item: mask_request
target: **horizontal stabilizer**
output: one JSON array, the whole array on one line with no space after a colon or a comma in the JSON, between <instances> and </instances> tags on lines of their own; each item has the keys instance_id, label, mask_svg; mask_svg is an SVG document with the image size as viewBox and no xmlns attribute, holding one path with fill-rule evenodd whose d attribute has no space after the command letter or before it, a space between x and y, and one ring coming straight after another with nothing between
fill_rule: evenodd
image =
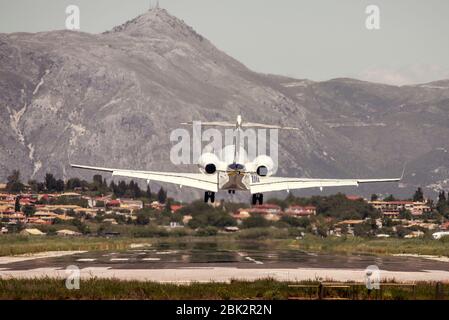
<instances>
[{"instance_id":1,"label":"horizontal stabilizer","mask_svg":"<svg viewBox=\"0 0 449 320\"><path fill-rule=\"evenodd\" d=\"M251 122L245 122L240 119L242 118L238 118L237 122L233 123L224 121L214 121L210 122L196 121L184 122L180 124L183 125L194 125L192 124L197 123L203 126L228 127L245 128L264 128L269 129L292 130L299 130L298 128L285 126L275 125L271 125L259 123Z\"/></svg>"},{"instance_id":2,"label":"horizontal stabilizer","mask_svg":"<svg viewBox=\"0 0 449 320\"><path fill-rule=\"evenodd\" d=\"M287 127L275 125L270 125L258 123L248 122L246 122L242 124L243 127L262 128L274 129L287 130L299 130L299 128L291 127Z\"/></svg>"},{"instance_id":3,"label":"horizontal stabilizer","mask_svg":"<svg viewBox=\"0 0 449 320\"><path fill-rule=\"evenodd\" d=\"M235 127L236 124L234 123L218 121L211 122L195 121L192 121L188 122L184 122L180 124L183 125L192 125L195 123L193 122L201 124L201 126L208 126L227 127Z\"/></svg>"}]
</instances>

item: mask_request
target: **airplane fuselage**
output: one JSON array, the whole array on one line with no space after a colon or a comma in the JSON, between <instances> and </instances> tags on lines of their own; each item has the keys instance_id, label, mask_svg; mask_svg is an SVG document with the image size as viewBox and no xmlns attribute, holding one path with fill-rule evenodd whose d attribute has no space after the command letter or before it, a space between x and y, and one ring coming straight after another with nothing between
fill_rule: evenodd
<instances>
[{"instance_id":1,"label":"airplane fuselage","mask_svg":"<svg viewBox=\"0 0 449 320\"><path fill-rule=\"evenodd\" d=\"M221 190L248 190L248 186L245 180L249 174L245 172L238 170L231 170L219 175L219 186ZM220 183L220 180L222 180L222 183Z\"/></svg>"}]
</instances>

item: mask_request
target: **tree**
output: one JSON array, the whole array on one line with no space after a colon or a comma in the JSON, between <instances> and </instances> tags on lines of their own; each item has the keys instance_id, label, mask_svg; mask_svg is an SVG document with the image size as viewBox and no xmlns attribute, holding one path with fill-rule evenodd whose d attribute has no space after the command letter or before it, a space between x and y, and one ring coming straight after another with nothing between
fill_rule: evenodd
<instances>
[{"instance_id":1,"label":"tree","mask_svg":"<svg viewBox=\"0 0 449 320\"><path fill-rule=\"evenodd\" d=\"M97 174L93 176L93 188L95 188L95 190L100 190L103 186L103 180L102 175Z\"/></svg>"},{"instance_id":2,"label":"tree","mask_svg":"<svg viewBox=\"0 0 449 320\"><path fill-rule=\"evenodd\" d=\"M201 227L212 226L221 228L228 226L236 226L236 221L233 217L226 213L216 208L212 208L206 204L209 208L209 211L203 212L192 212L193 218L188 222L188 226L193 229Z\"/></svg>"},{"instance_id":3,"label":"tree","mask_svg":"<svg viewBox=\"0 0 449 320\"><path fill-rule=\"evenodd\" d=\"M441 218L441 216L437 211L433 210L429 212L424 212L422 215L423 220L424 218L424 222L427 222L429 220L436 220Z\"/></svg>"},{"instance_id":4,"label":"tree","mask_svg":"<svg viewBox=\"0 0 449 320\"><path fill-rule=\"evenodd\" d=\"M188 226L193 229L209 226L214 226L219 228L227 226L235 226L237 223L235 219L221 208L220 207L214 208L200 200L198 200L190 203L184 206L184 207L177 211L177 214L184 215L192 215L192 219L188 222ZM173 213L168 216L172 219Z\"/></svg>"},{"instance_id":5,"label":"tree","mask_svg":"<svg viewBox=\"0 0 449 320\"><path fill-rule=\"evenodd\" d=\"M173 204L173 200L172 198L168 198L165 203L165 208L163 209L167 212L171 212L171 207Z\"/></svg>"},{"instance_id":6,"label":"tree","mask_svg":"<svg viewBox=\"0 0 449 320\"><path fill-rule=\"evenodd\" d=\"M356 236L365 237L371 235L372 231L372 225L371 223L363 222L365 223L356 224L354 227L354 235Z\"/></svg>"},{"instance_id":7,"label":"tree","mask_svg":"<svg viewBox=\"0 0 449 320\"><path fill-rule=\"evenodd\" d=\"M286 216L282 216L280 220L280 221L285 223L293 227L296 227L305 228L311 225L310 220L308 217L299 217Z\"/></svg>"},{"instance_id":8,"label":"tree","mask_svg":"<svg viewBox=\"0 0 449 320\"><path fill-rule=\"evenodd\" d=\"M28 217L34 215L34 214L36 211L35 207L31 205L24 205L22 209L24 214Z\"/></svg>"},{"instance_id":9,"label":"tree","mask_svg":"<svg viewBox=\"0 0 449 320\"><path fill-rule=\"evenodd\" d=\"M20 180L20 171L18 170L14 170L11 175L7 177L7 181L6 188L7 191L13 193L18 193L23 191L24 187L23 183Z\"/></svg>"},{"instance_id":10,"label":"tree","mask_svg":"<svg viewBox=\"0 0 449 320\"><path fill-rule=\"evenodd\" d=\"M439 193L438 202L446 202L446 195L444 190Z\"/></svg>"},{"instance_id":11,"label":"tree","mask_svg":"<svg viewBox=\"0 0 449 320\"><path fill-rule=\"evenodd\" d=\"M30 180L28 181L28 185L29 185L32 192L36 193L38 192L37 189L37 185L39 183L35 180Z\"/></svg>"},{"instance_id":12,"label":"tree","mask_svg":"<svg viewBox=\"0 0 449 320\"><path fill-rule=\"evenodd\" d=\"M101 236L105 234L104 233L106 232L106 229L104 225L101 225L97 230L97 235Z\"/></svg>"},{"instance_id":13,"label":"tree","mask_svg":"<svg viewBox=\"0 0 449 320\"><path fill-rule=\"evenodd\" d=\"M45 177L45 186L48 191L54 191L56 190L56 186L57 182L52 173L47 173Z\"/></svg>"},{"instance_id":14,"label":"tree","mask_svg":"<svg viewBox=\"0 0 449 320\"><path fill-rule=\"evenodd\" d=\"M275 204L281 207L282 210L285 210L288 206L287 200L288 201L293 201L291 197L291 193L289 193L289 194L285 200L282 200L277 198L273 198L269 199L266 203L273 204Z\"/></svg>"},{"instance_id":15,"label":"tree","mask_svg":"<svg viewBox=\"0 0 449 320\"><path fill-rule=\"evenodd\" d=\"M20 202L20 196L16 196L15 201L15 212L20 212L21 207Z\"/></svg>"},{"instance_id":16,"label":"tree","mask_svg":"<svg viewBox=\"0 0 449 320\"><path fill-rule=\"evenodd\" d=\"M130 181L128 188L128 194L133 198L140 198L142 194L141 190L138 184L132 180Z\"/></svg>"},{"instance_id":17,"label":"tree","mask_svg":"<svg viewBox=\"0 0 449 320\"><path fill-rule=\"evenodd\" d=\"M424 195L421 187L418 187L418 188L415 193L413 197L413 201L418 202L424 202Z\"/></svg>"},{"instance_id":18,"label":"tree","mask_svg":"<svg viewBox=\"0 0 449 320\"><path fill-rule=\"evenodd\" d=\"M109 190L107 184L106 179L102 179L104 178L100 175L98 174L93 176L93 181L90 186L90 187L92 191L96 191L98 195L107 193Z\"/></svg>"},{"instance_id":19,"label":"tree","mask_svg":"<svg viewBox=\"0 0 449 320\"><path fill-rule=\"evenodd\" d=\"M396 228L396 232L398 236L402 238L406 235L410 233L412 233L410 232L412 231L407 228L403 226L397 226Z\"/></svg>"},{"instance_id":20,"label":"tree","mask_svg":"<svg viewBox=\"0 0 449 320\"><path fill-rule=\"evenodd\" d=\"M323 237L323 238L327 237L328 233L328 231L329 231L327 227L322 225L318 225L316 229L316 231L317 235Z\"/></svg>"},{"instance_id":21,"label":"tree","mask_svg":"<svg viewBox=\"0 0 449 320\"><path fill-rule=\"evenodd\" d=\"M134 182L132 179L129 184L128 184L126 189L125 196L130 198L134 198Z\"/></svg>"},{"instance_id":22,"label":"tree","mask_svg":"<svg viewBox=\"0 0 449 320\"><path fill-rule=\"evenodd\" d=\"M172 213L170 217L170 221L175 222L182 223L183 221L183 215L182 215L178 213Z\"/></svg>"},{"instance_id":23,"label":"tree","mask_svg":"<svg viewBox=\"0 0 449 320\"><path fill-rule=\"evenodd\" d=\"M412 220L413 217L410 211L405 209L401 209L399 213L399 216L401 219Z\"/></svg>"},{"instance_id":24,"label":"tree","mask_svg":"<svg viewBox=\"0 0 449 320\"><path fill-rule=\"evenodd\" d=\"M379 198L380 197L376 194L372 194L371 197L371 201L377 201Z\"/></svg>"},{"instance_id":25,"label":"tree","mask_svg":"<svg viewBox=\"0 0 449 320\"><path fill-rule=\"evenodd\" d=\"M210 226L206 226L208 227L200 228L196 233L196 235L199 236L214 236L218 233L218 229L216 227Z\"/></svg>"},{"instance_id":26,"label":"tree","mask_svg":"<svg viewBox=\"0 0 449 320\"><path fill-rule=\"evenodd\" d=\"M165 190L161 187L159 191L158 192L157 196L159 203L165 203L167 199L167 194Z\"/></svg>"},{"instance_id":27,"label":"tree","mask_svg":"<svg viewBox=\"0 0 449 320\"><path fill-rule=\"evenodd\" d=\"M146 191L146 196L149 201L151 201L152 197L150 186L148 183Z\"/></svg>"},{"instance_id":28,"label":"tree","mask_svg":"<svg viewBox=\"0 0 449 320\"><path fill-rule=\"evenodd\" d=\"M396 201L396 198L391 194L382 200L387 201L389 202L392 201Z\"/></svg>"},{"instance_id":29,"label":"tree","mask_svg":"<svg viewBox=\"0 0 449 320\"><path fill-rule=\"evenodd\" d=\"M44 191L45 189L45 184L42 182L38 182L37 185L37 193L40 193Z\"/></svg>"},{"instance_id":30,"label":"tree","mask_svg":"<svg viewBox=\"0 0 449 320\"><path fill-rule=\"evenodd\" d=\"M140 188L138 183L135 183L134 188L134 196L135 198L139 198L142 197L142 190Z\"/></svg>"},{"instance_id":31,"label":"tree","mask_svg":"<svg viewBox=\"0 0 449 320\"><path fill-rule=\"evenodd\" d=\"M271 223L262 216L258 214L256 215L252 215L248 218L244 220L243 221L242 226L245 228L251 228L266 227L270 226Z\"/></svg>"},{"instance_id":32,"label":"tree","mask_svg":"<svg viewBox=\"0 0 449 320\"><path fill-rule=\"evenodd\" d=\"M115 193L117 197L120 197L125 195L127 189L127 185L125 181L119 181L117 188Z\"/></svg>"},{"instance_id":33,"label":"tree","mask_svg":"<svg viewBox=\"0 0 449 320\"><path fill-rule=\"evenodd\" d=\"M386 216L382 219L382 226L385 227L392 227L393 225L393 220L390 218Z\"/></svg>"},{"instance_id":34,"label":"tree","mask_svg":"<svg viewBox=\"0 0 449 320\"><path fill-rule=\"evenodd\" d=\"M139 225L148 225L150 221L149 213L141 212L137 214L136 219L136 224Z\"/></svg>"},{"instance_id":35,"label":"tree","mask_svg":"<svg viewBox=\"0 0 449 320\"><path fill-rule=\"evenodd\" d=\"M84 223L80 220L78 219L74 219L73 221L72 219L72 223L76 228L77 226L78 231L82 233L82 234L86 234L90 232L89 227Z\"/></svg>"},{"instance_id":36,"label":"tree","mask_svg":"<svg viewBox=\"0 0 449 320\"><path fill-rule=\"evenodd\" d=\"M81 188L81 182L79 178L72 178L67 181L66 188L68 190L74 190L76 188Z\"/></svg>"},{"instance_id":37,"label":"tree","mask_svg":"<svg viewBox=\"0 0 449 320\"><path fill-rule=\"evenodd\" d=\"M55 184L55 190L58 192L63 192L64 190L65 185L63 180L62 179L58 179Z\"/></svg>"},{"instance_id":38,"label":"tree","mask_svg":"<svg viewBox=\"0 0 449 320\"><path fill-rule=\"evenodd\" d=\"M344 220L345 219L363 219L367 217L376 217L381 214L372 206L362 199L354 201L355 200L349 200L343 193L337 193L339 194L328 196L314 196L310 198L308 205L314 205L317 209L317 214L323 216L336 218Z\"/></svg>"},{"instance_id":39,"label":"tree","mask_svg":"<svg viewBox=\"0 0 449 320\"><path fill-rule=\"evenodd\" d=\"M216 215L215 214L211 224L213 225L213 226L221 228L229 226L233 226L237 225L237 223L235 219L230 215L226 213L222 212L221 214Z\"/></svg>"},{"instance_id":40,"label":"tree","mask_svg":"<svg viewBox=\"0 0 449 320\"><path fill-rule=\"evenodd\" d=\"M441 191L439 194L438 198L437 207L436 205L437 210L441 215L445 216L449 215L449 206L446 198L446 194L445 191Z\"/></svg>"}]
</instances>

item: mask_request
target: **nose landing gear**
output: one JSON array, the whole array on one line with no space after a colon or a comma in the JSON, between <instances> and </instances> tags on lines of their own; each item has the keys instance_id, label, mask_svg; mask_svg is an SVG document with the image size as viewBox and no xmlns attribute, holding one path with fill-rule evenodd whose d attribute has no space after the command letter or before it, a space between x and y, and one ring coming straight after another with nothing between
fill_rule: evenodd
<instances>
[{"instance_id":1,"label":"nose landing gear","mask_svg":"<svg viewBox=\"0 0 449 320\"><path fill-rule=\"evenodd\" d=\"M207 203L209 202L209 198L212 204L213 202L214 204L215 198L215 192L207 191L206 190L204 197L204 202Z\"/></svg>"},{"instance_id":2,"label":"nose landing gear","mask_svg":"<svg viewBox=\"0 0 449 320\"><path fill-rule=\"evenodd\" d=\"M252 205L256 205L258 202L261 206L263 203L263 194L261 193L257 193L252 195Z\"/></svg>"}]
</instances>

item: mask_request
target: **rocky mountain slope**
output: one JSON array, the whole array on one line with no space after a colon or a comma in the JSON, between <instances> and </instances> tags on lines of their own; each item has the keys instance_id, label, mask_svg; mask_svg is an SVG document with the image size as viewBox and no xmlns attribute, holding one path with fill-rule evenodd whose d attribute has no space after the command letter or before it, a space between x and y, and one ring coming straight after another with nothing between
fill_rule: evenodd
<instances>
[{"instance_id":1,"label":"rocky mountain slope","mask_svg":"<svg viewBox=\"0 0 449 320\"><path fill-rule=\"evenodd\" d=\"M342 190L355 193L388 192L408 194L419 184L433 191L449 186L449 81L440 81L422 85L397 87L348 79L337 79L319 82L255 73L221 51L183 22L161 9L154 9L102 35L68 31L34 33L0 34L0 182L17 167L25 178L42 178L48 171L65 178L76 175L88 177L92 174L69 169L69 162L134 169L196 171L195 166L177 167L170 163L170 132L182 122L192 120L233 120L239 112L246 120L300 127L300 132L281 132L279 136L280 175L324 177L381 177L401 174L403 163L408 162L406 178L400 189L395 186L380 185L359 190ZM174 196L180 192L175 188L169 188Z\"/></svg>"}]
</instances>

